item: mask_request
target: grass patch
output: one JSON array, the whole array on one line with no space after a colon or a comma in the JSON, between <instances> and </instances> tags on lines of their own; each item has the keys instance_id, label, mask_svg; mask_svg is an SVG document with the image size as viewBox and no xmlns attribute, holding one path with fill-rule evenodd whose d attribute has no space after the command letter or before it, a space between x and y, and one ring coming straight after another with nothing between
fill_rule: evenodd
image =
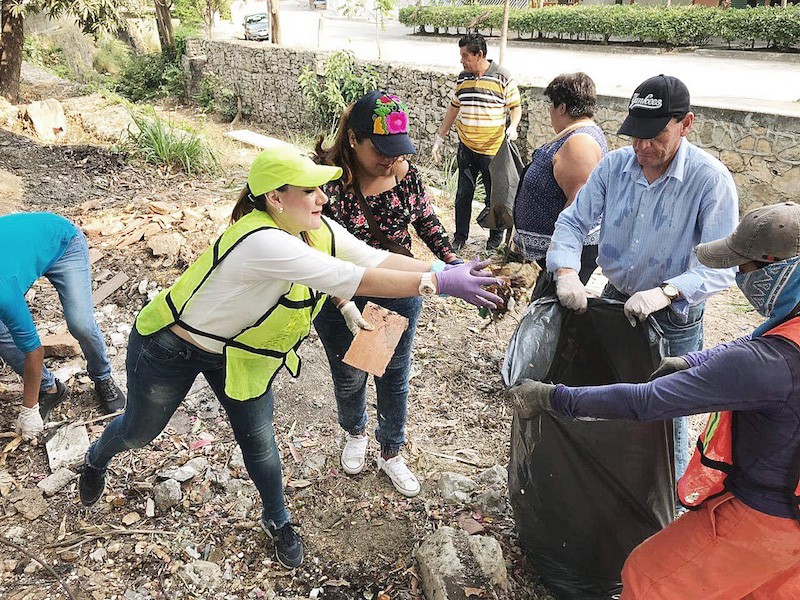
<instances>
[{"instance_id":1,"label":"grass patch","mask_svg":"<svg viewBox=\"0 0 800 600\"><path fill-rule=\"evenodd\" d=\"M130 126L118 148L124 152L149 163L165 167L166 173L180 169L190 175L199 173L219 174L222 170L219 158L216 153L205 141L201 134L192 128L180 125L171 119L159 117L151 107L146 109L130 111L136 127Z\"/></svg>"}]
</instances>

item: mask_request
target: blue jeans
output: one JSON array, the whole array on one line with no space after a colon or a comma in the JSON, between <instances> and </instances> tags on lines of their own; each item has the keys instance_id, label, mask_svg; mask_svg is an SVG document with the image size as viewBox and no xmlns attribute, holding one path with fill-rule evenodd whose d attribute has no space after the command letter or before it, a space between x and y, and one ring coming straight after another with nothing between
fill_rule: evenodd
<instances>
[{"instance_id":1,"label":"blue jeans","mask_svg":"<svg viewBox=\"0 0 800 600\"><path fill-rule=\"evenodd\" d=\"M657 312L652 315L661 328L667 343L668 356L674 357L701 350L703 345L703 324L704 302L693 306L688 309L688 317L686 323L679 323L673 310L668 307ZM674 428L674 446L676 483L685 472L689 462L690 456L689 421L688 417L680 417L673 420ZM608 283L602 296L622 301L627 300L628 296L620 292Z\"/></svg>"},{"instance_id":2,"label":"blue jeans","mask_svg":"<svg viewBox=\"0 0 800 600\"><path fill-rule=\"evenodd\" d=\"M408 328L403 334L383 376L374 378L377 398L377 421L376 438L381 446L381 451L388 456L397 455L405 441L405 429L409 388L408 379L412 355L413 340L417 321L422 305L422 299L418 297L391 299L358 297L353 300L362 312L368 300L409 318ZM333 379L339 422L342 428L352 435L362 435L367 425L366 399L367 373L343 363L342 359L353 339L339 310L328 300L315 320L314 325L327 354Z\"/></svg>"},{"instance_id":3,"label":"blue jeans","mask_svg":"<svg viewBox=\"0 0 800 600\"><path fill-rule=\"evenodd\" d=\"M147 337L140 335L134 327L130 335L126 361L128 380L128 400L124 414L116 418L107 426L102 435L90 448L87 454L87 463L93 467L104 469L115 455L126 450L145 446L159 435L185 397L199 373L203 374L225 410L242 453L245 465L262 499L264 519L273 521L278 528L290 521L283 494L280 454L275 441L273 425L273 399L270 389L253 401L239 401L229 398L224 392L224 356L202 350L178 337L166 329Z\"/></svg>"},{"instance_id":4,"label":"blue jeans","mask_svg":"<svg viewBox=\"0 0 800 600\"><path fill-rule=\"evenodd\" d=\"M96 382L109 378L111 374L111 366L106 353L105 340L94 318L94 308L92 296L92 281L87 240L81 231L68 244L64 253L44 275L50 281L57 291L63 308L65 320L70 333L78 342L87 361L87 371L91 379ZM22 375L24 371L24 355L15 345L6 325L0 322L0 356L17 374ZM45 366L42 376L41 390L49 389L54 385L55 377Z\"/></svg>"}]
</instances>

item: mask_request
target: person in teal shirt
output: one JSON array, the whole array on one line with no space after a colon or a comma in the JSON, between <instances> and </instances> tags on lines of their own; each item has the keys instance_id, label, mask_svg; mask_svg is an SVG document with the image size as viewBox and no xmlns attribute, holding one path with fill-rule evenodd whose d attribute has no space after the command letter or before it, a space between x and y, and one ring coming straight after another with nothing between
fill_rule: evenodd
<instances>
[{"instance_id":1,"label":"person in teal shirt","mask_svg":"<svg viewBox=\"0 0 800 600\"><path fill-rule=\"evenodd\" d=\"M94 318L91 272L87 242L83 233L67 219L52 213L18 213L0 217L0 357L23 378L23 401L15 429L28 441L43 431L43 423L50 411L66 397L67 389L43 364L44 352L25 295L36 280L44 275L58 291L69 331L78 340L87 362L87 372L94 382L97 396L103 409L110 413L125 408L125 396L111 377L111 366L107 357L105 340Z\"/></svg>"}]
</instances>

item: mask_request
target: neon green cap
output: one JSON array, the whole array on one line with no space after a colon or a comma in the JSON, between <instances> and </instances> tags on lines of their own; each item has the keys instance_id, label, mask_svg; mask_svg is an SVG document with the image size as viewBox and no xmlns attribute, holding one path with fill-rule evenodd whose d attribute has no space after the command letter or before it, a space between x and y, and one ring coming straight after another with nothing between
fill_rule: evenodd
<instances>
[{"instance_id":1,"label":"neon green cap","mask_svg":"<svg viewBox=\"0 0 800 600\"><path fill-rule=\"evenodd\" d=\"M318 165L293 146L286 144L281 144L265 150L258 155L251 166L248 177L248 183L251 193L255 196L259 196L287 184L299 187L316 187L341 177L342 169L338 167Z\"/></svg>"}]
</instances>

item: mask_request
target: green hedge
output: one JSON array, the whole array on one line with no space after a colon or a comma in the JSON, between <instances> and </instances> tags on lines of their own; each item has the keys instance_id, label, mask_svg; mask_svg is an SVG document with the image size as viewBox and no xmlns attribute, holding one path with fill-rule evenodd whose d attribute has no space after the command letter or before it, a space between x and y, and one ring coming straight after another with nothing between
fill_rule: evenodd
<instances>
[{"instance_id":1,"label":"green hedge","mask_svg":"<svg viewBox=\"0 0 800 600\"><path fill-rule=\"evenodd\" d=\"M554 36L607 42L613 38L670 46L705 45L712 38L720 38L731 44L754 47L756 41L763 41L771 48L788 49L800 45L800 6L722 10L714 8L698 6L655 7L649 6L592 5L588 6L553 6L540 9L512 9L509 16L509 30L543 37ZM472 30L501 28L502 7L474 6L451 7L431 6L402 8L399 17L404 25L426 29L464 28Z\"/></svg>"}]
</instances>

